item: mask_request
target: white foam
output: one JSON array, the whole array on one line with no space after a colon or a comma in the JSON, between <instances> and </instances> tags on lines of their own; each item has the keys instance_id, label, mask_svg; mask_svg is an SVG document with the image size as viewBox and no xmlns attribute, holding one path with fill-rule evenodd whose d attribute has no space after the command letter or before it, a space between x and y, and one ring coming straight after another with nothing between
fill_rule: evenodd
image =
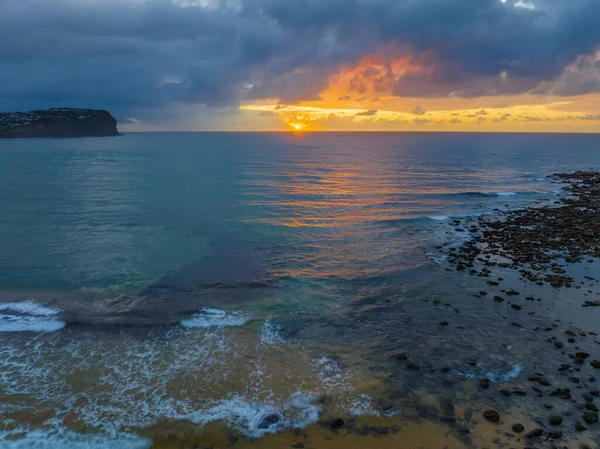
<instances>
[{"instance_id":1,"label":"white foam","mask_svg":"<svg viewBox=\"0 0 600 449\"><path fill-rule=\"evenodd\" d=\"M180 323L183 327L192 328L231 327L242 326L249 321L248 317L239 312L231 312L229 313L223 310L205 307L200 312L185 320Z\"/></svg>"},{"instance_id":2,"label":"white foam","mask_svg":"<svg viewBox=\"0 0 600 449\"><path fill-rule=\"evenodd\" d=\"M84 435L71 432L66 432L54 433L50 431L44 431L40 430L30 431L23 429L24 431L0 432L0 448L5 449L146 449L150 447L152 443L150 440L129 434L122 434L112 438L108 436L100 435Z\"/></svg>"},{"instance_id":3,"label":"white foam","mask_svg":"<svg viewBox=\"0 0 600 449\"><path fill-rule=\"evenodd\" d=\"M428 217L429 219L437 221L446 221L450 220L450 216L446 216L442 215L440 216L432 216Z\"/></svg>"},{"instance_id":4,"label":"white foam","mask_svg":"<svg viewBox=\"0 0 600 449\"><path fill-rule=\"evenodd\" d=\"M260 339L261 345L266 346L271 346L285 342L280 335L281 327L280 325L274 323L270 320L265 320L261 328L260 335Z\"/></svg>"},{"instance_id":5,"label":"white foam","mask_svg":"<svg viewBox=\"0 0 600 449\"><path fill-rule=\"evenodd\" d=\"M0 310L6 313L0 313L0 332L53 332L65 327L66 323L55 318L62 310L54 308L45 307L38 304L32 300L27 300L29 301L0 303Z\"/></svg>"},{"instance_id":6,"label":"white foam","mask_svg":"<svg viewBox=\"0 0 600 449\"><path fill-rule=\"evenodd\" d=\"M29 301L18 302L14 302L0 303L0 310L5 311L10 311L25 314L36 316L52 316L56 315L63 310L53 308L45 307L38 304L33 300L27 300Z\"/></svg>"},{"instance_id":7,"label":"white foam","mask_svg":"<svg viewBox=\"0 0 600 449\"><path fill-rule=\"evenodd\" d=\"M496 195L499 196L515 196L518 194L515 192L497 192Z\"/></svg>"},{"instance_id":8,"label":"white foam","mask_svg":"<svg viewBox=\"0 0 600 449\"><path fill-rule=\"evenodd\" d=\"M322 409L314 403L316 396L297 392L290 396L285 403L281 404L279 407L272 403L259 403L248 401L244 396L235 396L230 399L224 400L217 405L205 411L199 411L184 417L191 421L202 425L214 421L223 421L234 425L236 429L245 435L254 438L281 431L285 429L304 428L318 421Z\"/></svg>"},{"instance_id":9,"label":"white foam","mask_svg":"<svg viewBox=\"0 0 600 449\"><path fill-rule=\"evenodd\" d=\"M508 381L513 378L517 378L522 373L523 369L522 365L517 363L513 365L505 372L498 370L485 372L481 372L486 370L481 364L477 366L475 370L463 371L457 370L453 370L454 374L471 379L487 378L494 383L503 383Z\"/></svg>"}]
</instances>

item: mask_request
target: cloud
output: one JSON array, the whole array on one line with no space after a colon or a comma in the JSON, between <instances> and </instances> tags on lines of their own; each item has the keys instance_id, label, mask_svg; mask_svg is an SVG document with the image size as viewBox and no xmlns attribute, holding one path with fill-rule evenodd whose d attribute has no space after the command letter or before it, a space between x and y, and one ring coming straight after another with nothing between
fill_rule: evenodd
<instances>
[{"instance_id":1,"label":"cloud","mask_svg":"<svg viewBox=\"0 0 600 449\"><path fill-rule=\"evenodd\" d=\"M497 103L493 105L493 108L498 109L504 108L508 108L509 106L509 105L503 102L499 103Z\"/></svg>"},{"instance_id":2,"label":"cloud","mask_svg":"<svg viewBox=\"0 0 600 449\"><path fill-rule=\"evenodd\" d=\"M600 92L600 53L593 55L583 55L578 57L574 63L568 65L555 81L542 83L532 90L532 93L539 94L547 94L565 96L572 96L581 95L592 92Z\"/></svg>"},{"instance_id":3,"label":"cloud","mask_svg":"<svg viewBox=\"0 0 600 449\"><path fill-rule=\"evenodd\" d=\"M416 106L415 109L414 109L410 112L415 115L423 115L427 112L424 109L419 106Z\"/></svg>"},{"instance_id":4,"label":"cloud","mask_svg":"<svg viewBox=\"0 0 600 449\"><path fill-rule=\"evenodd\" d=\"M475 115L486 115L488 114L487 111L482 109L475 113Z\"/></svg>"},{"instance_id":5,"label":"cloud","mask_svg":"<svg viewBox=\"0 0 600 449\"><path fill-rule=\"evenodd\" d=\"M421 125L431 123L434 121L430 119L426 119L416 118L411 122L416 125Z\"/></svg>"},{"instance_id":6,"label":"cloud","mask_svg":"<svg viewBox=\"0 0 600 449\"><path fill-rule=\"evenodd\" d=\"M23 109L66 105L109 108L123 121L132 116L159 115L199 105L230 109L244 101L277 98L285 103L318 98L332 75L370 55L381 55L384 67L367 69L352 83L357 93L365 89L363 79L370 79L370 86L393 95L411 97L469 97L503 95L531 92L540 94L575 95L600 91L597 21L600 10L599 0L540 0L530 1L466 0L207 0L201 1L161 0L54 0L51 4L46 0L0 0L0 110ZM410 62L402 71L390 63L400 59Z\"/></svg>"},{"instance_id":7,"label":"cloud","mask_svg":"<svg viewBox=\"0 0 600 449\"><path fill-rule=\"evenodd\" d=\"M355 114L355 116L372 116L376 115L378 111L376 110L369 110L361 112Z\"/></svg>"},{"instance_id":8,"label":"cloud","mask_svg":"<svg viewBox=\"0 0 600 449\"><path fill-rule=\"evenodd\" d=\"M585 114L587 115L576 117L580 120L583 120L600 121L600 114Z\"/></svg>"},{"instance_id":9,"label":"cloud","mask_svg":"<svg viewBox=\"0 0 600 449\"><path fill-rule=\"evenodd\" d=\"M342 96L337 99L340 101L347 101L352 99L352 97L350 96Z\"/></svg>"},{"instance_id":10,"label":"cloud","mask_svg":"<svg viewBox=\"0 0 600 449\"><path fill-rule=\"evenodd\" d=\"M453 119L449 120L449 123L454 124L462 123L462 121L458 119L454 118L456 119Z\"/></svg>"}]
</instances>

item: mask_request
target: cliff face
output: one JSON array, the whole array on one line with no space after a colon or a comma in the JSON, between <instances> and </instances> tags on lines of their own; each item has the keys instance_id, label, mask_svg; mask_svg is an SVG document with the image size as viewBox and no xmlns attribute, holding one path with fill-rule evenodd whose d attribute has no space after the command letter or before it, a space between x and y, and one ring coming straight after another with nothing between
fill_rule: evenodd
<instances>
[{"instance_id":1,"label":"cliff face","mask_svg":"<svg viewBox=\"0 0 600 449\"><path fill-rule=\"evenodd\" d=\"M24 112L0 113L0 139L17 138L43 138L92 137L115 136L119 135L117 128L117 121L109 112L102 110L67 108L57 108L53 109Z\"/></svg>"}]
</instances>

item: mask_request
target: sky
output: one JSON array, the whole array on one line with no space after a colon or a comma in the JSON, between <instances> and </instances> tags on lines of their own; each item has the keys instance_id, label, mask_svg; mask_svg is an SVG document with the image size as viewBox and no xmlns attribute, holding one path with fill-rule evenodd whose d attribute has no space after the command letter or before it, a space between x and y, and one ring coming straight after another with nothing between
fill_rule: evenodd
<instances>
[{"instance_id":1,"label":"sky","mask_svg":"<svg viewBox=\"0 0 600 449\"><path fill-rule=\"evenodd\" d=\"M117 119L121 131L406 131L600 132L600 0L0 0L0 111L28 110L52 107L83 107L109 110Z\"/></svg>"}]
</instances>

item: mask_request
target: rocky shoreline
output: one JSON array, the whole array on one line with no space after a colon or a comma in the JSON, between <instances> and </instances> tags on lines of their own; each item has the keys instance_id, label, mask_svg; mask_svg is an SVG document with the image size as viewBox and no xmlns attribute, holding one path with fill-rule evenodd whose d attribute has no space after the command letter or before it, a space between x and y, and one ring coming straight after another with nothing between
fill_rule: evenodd
<instances>
[{"instance_id":1,"label":"rocky shoreline","mask_svg":"<svg viewBox=\"0 0 600 449\"><path fill-rule=\"evenodd\" d=\"M116 136L120 135L117 129L117 121L109 112L102 110L71 108L55 108L46 110L38 110L27 112L18 112L0 113L0 139L39 138L99 137Z\"/></svg>"},{"instance_id":2,"label":"rocky shoreline","mask_svg":"<svg viewBox=\"0 0 600 449\"><path fill-rule=\"evenodd\" d=\"M518 270L522 280L527 280L539 285L549 284L556 288L580 288L587 281L597 281L591 278L576 281L568 274L563 265L582 262L593 263L595 258L600 258L600 173L579 171L574 173L556 173L550 177L567 185L562 189L570 195L556 200L552 206L534 207L502 213L493 218L479 217L475 223L466 223L474 237L464 244L447 252L449 262L459 271L466 271L473 276L492 277L492 267L507 268ZM460 230L464 223L460 220L454 220L453 224ZM588 301L587 306L600 306L599 301ZM493 279L489 284L493 285L502 281Z\"/></svg>"},{"instance_id":3,"label":"rocky shoreline","mask_svg":"<svg viewBox=\"0 0 600 449\"><path fill-rule=\"evenodd\" d=\"M528 284L533 291L547 285L559 293L564 289L587 289L583 296L600 295L597 286L598 280L591 276L573 276L573 267L595 264L600 256L600 172L580 171L573 173L555 173L549 177L562 184L565 195L551 205L528 207L519 210L500 212L495 216L472 219L454 220L452 224L457 232L469 231L473 236L470 240L454 248L437 247L448 256L449 269L482 278L486 285L475 297L488 298L497 303L507 303L515 313L525 307L519 299L521 293L513 288L503 288L504 283L514 288L516 282L505 279L514 271L526 289ZM597 385L600 372L600 350L590 353L600 343L597 332L600 328L585 330L575 326L565 326L559 318L545 327L537 326L527 329L526 320L512 322L513 326L522 330L547 333L546 340L564 360L555 367L555 373L540 370L530 373L527 378L535 395L541 398L559 398L564 402L558 407L549 402L543 405L550 413L547 418L539 418L540 427L529 430L521 438L527 446L544 441L568 440L567 434L589 431L598 436L600 390ZM502 416L495 410L486 410L482 417L490 423L499 423ZM600 307L599 299L583 300L582 307ZM515 423L511 428L517 436L527 429L521 424ZM488 389L491 381L484 377L479 380L480 387ZM534 364L539 366L547 365L545 357L540 354ZM498 392L505 396L513 396L516 392L507 388ZM543 298L529 295L524 300L542 302ZM536 315L532 310L527 315Z\"/></svg>"}]
</instances>

